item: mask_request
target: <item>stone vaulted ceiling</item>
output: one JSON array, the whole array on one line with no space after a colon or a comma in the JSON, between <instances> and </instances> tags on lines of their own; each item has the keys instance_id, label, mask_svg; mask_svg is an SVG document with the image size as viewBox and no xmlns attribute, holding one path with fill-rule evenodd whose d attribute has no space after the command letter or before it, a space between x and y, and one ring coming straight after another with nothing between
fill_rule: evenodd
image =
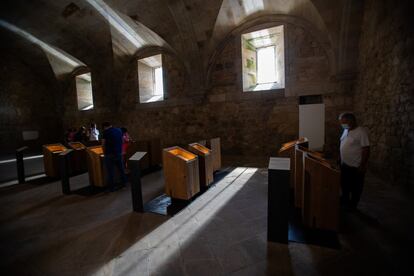
<instances>
[{"instance_id":1,"label":"stone vaulted ceiling","mask_svg":"<svg viewBox=\"0 0 414 276\"><path fill-rule=\"evenodd\" d=\"M62 0L58 1L48 0L37 0L33 1L16 0L1 2L0 19L25 31L51 46L55 47L86 64L107 62L102 56L132 56L141 48L149 46L159 46L168 48L178 56L191 74L194 83L202 83L206 64L212 52L233 29L247 21L264 15L275 14L288 15L302 18L328 37L335 51L344 53L339 44L349 40L348 47L355 47L355 41L344 38L344 36L352 37L358 30L351 27L344 18L357 14L359 6L350 4L361 1L351 0L330 1L326 0L203 0ZM3 47L12 51L19 48L14 45L23 38L7 34L6 30L1 30ZM32 50L34 56L40 52ZM29 44L20 42L19 46ZM26 53L21 58L30 56ZM349 28L343 28L345 23Z\"/></svg>"}]
</instances>

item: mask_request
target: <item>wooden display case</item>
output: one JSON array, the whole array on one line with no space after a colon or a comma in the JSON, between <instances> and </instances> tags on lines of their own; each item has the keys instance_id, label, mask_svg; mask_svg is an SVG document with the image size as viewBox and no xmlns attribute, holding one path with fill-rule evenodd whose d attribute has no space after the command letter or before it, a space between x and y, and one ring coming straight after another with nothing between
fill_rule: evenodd
<instances>
[{"instance_id":1,"label":"wooden display case","mask_svg":"<svg viewBox=\"0 0 414 276\"><path fill-rule=\"evenodd\" d=\"M310 154L306 154L304 161L304 189L303 194L304 196L302 214L303 224L311 228L315 228L325 230L337 231L339 223L340 193L340 171L334 168L325 160L318 159Z\"/></svg>"},{"instance_id":2,"label":"wooden display case","mask_svg":"<svg viewBox=\"0 0 414 276\"><path fill-rule=\"evenodd\" d=\"M200 144L206 147L211 150L213 172L217 171L221 169L221 141L219 137L215 138L214 138L207 140L202 140L198 142Z\"/></svg>"},{"instance_id":3,"label":"wooden display case","mask_svg":"<svg viewBox=\"0 0 414 276\"><path fill-rule=\"evenodd\" d=\"M294 169L294 175L292 174L294 178L294 206L297 208L302 208L303 204L303 196L304 168L304 164L305 150L302 148L296 148L294 162L295 162Z\"/></svg>"},{"instance_id":4,"label":"wooden display case","mask_svg":"<svg viewBox=\"0 0 414 276\"><path fill-rule=\"evenodd\" d=\"M87 156L86 149L87 147L83 144L79 142L72 142L68 143L69 147L74 150L72 154L71 163L70 161L71 174L76 174L83 173L87 171Z\"/></svg>"},{"instance_id":5,"label":"wooden display case","mask_svg":"<svg viewBox=\"0 0 414 276\"><path fill-rule=\"evenodd\" d=\"M294 206L297 208L302 208L303 204L304 197L303 193L304 179L305 170L304 172L304 159L307 154L309 154L313 157L322 161L326 161L321 153L313 151L299 145L295 145L294 167L292 175L294 179Z\"/></svg>"},{"instance_id":6,"label":"wooden display case","mask_svg":"<svg viewBox=\"0 0 414 276\"><path fill-rule=\"evenodd\" d=\"M102 145L102 140L97 140L93 141L88 141L84 142L84 145L87 147L97 146Z\"/></svg>"},{"instance_id":7,"label":"wooden display case","mask_svg":"<svg viewBox=\"0 0 414 276\"><path fill-rule=\"evenodd\" d=\"M304 137L301 137L301 138L291 141L287 142L282 144L281 148L279 150L279 156L284 154L288 155L290 155L285 157L291 157L289 156L291 155L287 153L294 149L296 145L300 145L307 148L308 146L308 139Z\"/></svg>"},{"instance_id":8,"label":"wooden display case","mask_svg":"<svg viewBox=\"0 0 414 276\"><path fill-rule=\"evenodd\" d=\"M296 145L299 145L306 148L308 147L308 139L303 137L300 138L283 144L279 150L278 155L280 157L286 157L290 158L291 177L290 178L290 187L294 189L294 184L295 166L295 149Z\"/></svg>"},{"instance_id":9,"label":"wooden display case","mask_svg":"<svg viewBox=\"0 0 414 276\"><path fill-rule=\"evenodd\" d=\"M57 143L58 144L51 144L43 145L43 155L45 174L49 177L53 177L53 178L61 176L60 175L60 174L59 154L66 151L68 149L67 148L61 144Z\"/></svg>"},{"instance_id":10,"label":"wooden display case","mask_svg":"<svg viewBox=\"0 0 414 276\"><path fill-rule=\"evenodd\" d=\"M193 143L188 146L189 151L197 155L198 156L199 164L200 189L202 190L209 186L214 180L213 175L213 166L211 150L210 150L206 147L198 143Z\"/></svg>"},{"instance_id":11,"label":"wooden display case","mask_svg":"<svg viewBox=\"0 0 414 276\"><path fill-rule=\"evenodd\" d=\"M200 191L199 176L199 164L197 155L187 151L179 147L171 147L163 150L163 165L165 181L165 193L174 199L189 200Z\"/></svg>"},{"instance_id":12,"label":"wooden display case","mask_svg":"<svg viewBox=\"0 0 414 276\"><path fill-rule=\"evenodd\" d=\"M87 163L89 175L89 180L91 185L93 186L102 187L106 186L105 174L104 165L104 156L103 147L101 146L93 146L87 148Z\"/></svg>"}]
</instances>

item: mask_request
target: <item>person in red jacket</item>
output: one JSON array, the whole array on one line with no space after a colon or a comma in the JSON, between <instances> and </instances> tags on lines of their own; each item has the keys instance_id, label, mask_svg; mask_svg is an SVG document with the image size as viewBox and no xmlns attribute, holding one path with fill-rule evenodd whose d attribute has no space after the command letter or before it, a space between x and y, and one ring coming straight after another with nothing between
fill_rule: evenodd
<instances>
[{"instance_id":1,"label":"person in red jacket","mask_svg":"<svg viewBox=\"0 0 414 276\"><path fill-rule=\"evenodd\" d=\"M122 134L122 154L125 166L126 169L127 167L127 163L126 156L129 145L131 141L131 137L129 135L127 128L123 127L121 128Z\"/></svg>"}]
</instances>

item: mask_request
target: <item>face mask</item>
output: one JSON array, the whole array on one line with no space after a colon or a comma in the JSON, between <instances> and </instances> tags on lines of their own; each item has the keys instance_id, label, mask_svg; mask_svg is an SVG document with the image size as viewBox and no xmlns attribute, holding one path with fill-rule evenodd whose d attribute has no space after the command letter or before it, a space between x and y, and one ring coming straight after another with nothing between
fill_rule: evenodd
<instances>
[{"instance_id":1,"label":"face mask","mask_svg":"<svg viewBox=\"0 0 414 276\"><path fill-rule=\"evenodd\" d=\"M349 129L350 128L348 124L341 124L342 128L345 129Z\"/></svg>"}]
</instances>

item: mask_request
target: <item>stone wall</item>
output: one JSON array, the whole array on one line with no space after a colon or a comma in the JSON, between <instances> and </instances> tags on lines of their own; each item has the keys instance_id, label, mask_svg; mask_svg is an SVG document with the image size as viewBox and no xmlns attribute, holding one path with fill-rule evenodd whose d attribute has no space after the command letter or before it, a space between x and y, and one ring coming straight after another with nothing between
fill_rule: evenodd
<instances>
[{"instance_id":1,"label":"stone wall","mask_svg":"<svg viewBox=\"0 0 414 276\"><path fill-rule=\"evenodd\" d=\"M226 41L212 66L210 85L211 89L208 91L207 98L214 105L232 103L236 108L240 119L239 124L234 124L237 132L239 127L244 131L243 137L238 137L233 141L235 148L240 147L245 150L243 154L258 154L262 156L267 156L272 153L284 142L298 137L299 118L298 113L298 97L305 95L322 94L326 109L326 129L325 150L332 156L337 155L338 139L340 132L337 122L337 118L340 112L352 108L352 98L351 93L352 81L344 81L334 80L331 64L325 46L314 33L299 22L295 23L289 22L279 22L285 26L285 67L286 89L258 92L242 92L241 81L241 68L240 33L236 33ZM249 151L249 145L253 145L260 140L260 148L253 148ZM272 25L265 24L261 27L272 27ZM246 29L239 32L247 32L252 29ZM253 30L257 29L261 26L254 26ZM228 118L232 118L232 114L228 114Z\"/></svg>"},{"instance_id":2,"label":"stone wall","mask_svg":"<svg viewBox=\"0 0 414 276\"><path fill-rule=\"evenodd\" d=\"M17 57L4 52L1 56L2 64L0 70L0 153L7 153L14 152L15 149L24 145L30 146L32 150L39 149L42 144L60 140L62 129L60 116L57 104L56 97L60 96L57 85L51 79L45 79L42 75L38 75L35 70L25 64ZM22 131L37 131L39 134L39 138L31 141L23 141Z\"/></svg>"},{"instance_id":3,"label":"stone wall","mask_svg":"<svg viewBox=\"0 0 414 276\"><path fill-rule=\"evenodd\" d=\"M286 89L266 92L243 92L242 87L241 45L240 36L236 35L225 41L212 66L211 78L203 94L196 96L192 93L188 70L174 54L164 53L163 64L166 75L166 101L143 104L138 103L137 58L132 58L119 67L123 69L120 79L112 93L118 95L120 103L114 112L100 108L99 92L95 91L98 85L94 87L95 110L80 112L71 108L64 120L65 127L84 124L94 121L98 123L108 120L119 126L126 126L135 139L161 138L163 146L182 145L202 139L218 136L222 138L222 152L227 156L237 156L253 160L260 160L260 165L264 165L268 157L275 154L282 143L298 137L298 95L323 94L323 99L326 106L326 148L333 156L336 152L340 130L337 124L337 116L342 111L351 109L352 95L348 89L344 89L341 82L333 81L330 62L326 52L320 41L305 27L289 23L285 25L287 54L286 62ZM103 82L95 77L95 83Z\"/></svg>"},{"instance_id":4,"label":"stone wall","mask_svg":"<svg viewBox=\"0 0 414 276\"><path fill-rule=\"evenodd\" d=\"M365 6L365 11L362 29L362 35L360 43L360 63L359 76L355 94L355 109L361 124L369 128L372 147L372 154L370 162L371 168L388 179L393 183L404 183L414 189L414 83L413 75L414 69L414 39L412 15L413 7L408 1L387 1L367 0Z\"/></svg>"},{"instance_id":5,"label":"stone wall","mask_svg":"<svg viewBox=\"0 0 414 276\"><path fill-rule=\"evenodd\" d=\"M262 92L242 92L242 72L241 61L240 36L234 36L227 40L212 65L211 81L202 97L192 97L187 71L173 55L164 55L163 65L166 72L167 100L156 103L140 104L133 100L136 96L136 71L133 60L128 66L132 69L125 76L125 82L121 92L123 96L122 107L117 117L119 123L126 126L134 138L143 139L161 137L164 146L182 145L202 139L217 136L222 138L223 153L228 156L242 156L248 159L264 161L260 165L265 165L267 157L275 154L282 143L298 137L298 95L323 94L323 100L326 106L326 149L333 156L336 152L340 130L336 121L340 112L351 109L352 97L349 88L338 81L332 81L329 60L325 51L320 42L304 26L286 25L286 36L289 42L286 76L287 91L281 90Z\"/></svg>"}]
</instances>

